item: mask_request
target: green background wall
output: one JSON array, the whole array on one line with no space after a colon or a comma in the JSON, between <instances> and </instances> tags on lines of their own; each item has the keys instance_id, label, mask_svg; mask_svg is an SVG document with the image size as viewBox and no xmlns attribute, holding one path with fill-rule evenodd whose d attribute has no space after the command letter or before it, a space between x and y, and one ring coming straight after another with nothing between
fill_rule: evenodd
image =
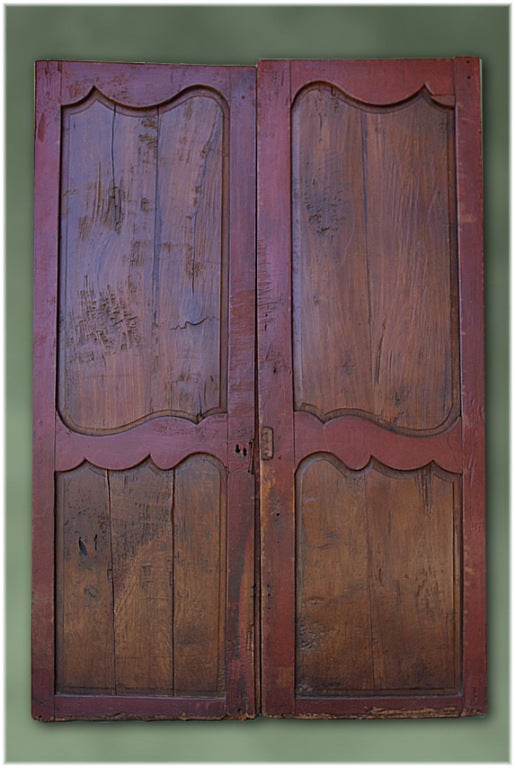
<instances>
[{"instance_id":1,"label":"green background wall","mask_svg":"<svg viewBox=\"0 0 515 768\"><path fill-rule=\"evenodd\" d=\"M6 759L10 762L175 761L477 761L508 761L508 491L507 444L508 385L507 381L508 235L508 58L509 10L508 6L146 6L69 6L6 6L7 110L6 114L7 230L6 267L6 458L7 591L6 596ZM480 719L420 721L316 721L258 720L253 722L91 723L44 724L31 721L29 680L30 562L32 201L33 60L51 58L228 64L253 64L260 58L334 58L441 57L472 54L483 58L484 117L487 397L490 714Z\"/></svg>"}]
</instances>

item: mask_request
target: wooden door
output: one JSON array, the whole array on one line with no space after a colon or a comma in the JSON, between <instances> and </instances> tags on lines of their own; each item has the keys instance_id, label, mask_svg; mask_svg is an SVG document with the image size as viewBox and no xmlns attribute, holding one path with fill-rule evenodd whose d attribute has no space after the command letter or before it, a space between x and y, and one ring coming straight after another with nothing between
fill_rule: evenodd
<instances>
[{"instance_id":1,"label":"wooden door","mask_svg":"<svg viewBox=\"0 0 515 768\"><path fill-rule=\"evenodd\" d=\"M261 62L258 73L258 360L261 439L262 705L264 714L314 717L455 716L485 712L484 514L481 153L478 60L463 59L434 61Z\"/></svg>"},{"instance_id":2,"label":"wooden door","mask_svg":"<svg viewBox=\"0 0 515 768\"><path fill-rule=\"evenodd\" d=\"M98 718L249 717L255 714L254 604L255 488L252 460L254 428L254 352L255 68L48 62L37 63L35 252L33 714L37 719Z\"/></svg>"}]
</instances>

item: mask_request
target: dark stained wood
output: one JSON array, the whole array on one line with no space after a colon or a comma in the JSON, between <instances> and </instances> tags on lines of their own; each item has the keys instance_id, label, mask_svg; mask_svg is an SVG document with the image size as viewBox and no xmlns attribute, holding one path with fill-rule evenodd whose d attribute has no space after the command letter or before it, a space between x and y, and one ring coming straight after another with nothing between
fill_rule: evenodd
<instances>
[{"instance_id":1,"label":"dark stained wood","mask_svg":"<svg viewBox=\"0 0 515 768\"><path fill-rule=\"evenodd\" d=\"M56 683L57 691L65 693L114 693L116 682L113 618L112 552L109 500L109 484L107 472L84 463L73 472L57 475L57 586Z\"/></svg>"},{"instance_id":2,"label":"dark stained wood","mask_svg":"<svg viewBox=\"0 0 515 768\"><path fill-rule=\"evenodd\" d=\"M173 513L174 534L173 595L173 627L174 693L178 695L221 696L225 689L224 649L225 633L224 623L226 584L226 515L225 484L221 468L209 457L198 455L188 459L176 468Z\"/></svg>"},{"instance_id":3,"label":"dark stained wood","mask_svg":"<svg viewBox=\"0 0 515 768\"><path fill-rule=\"evenodd\" d=\"M173 549L172 514L174 483L173 471L157 470L150 461L138 467L125 471L109 473L109 492L113 557L112 565L116 678L116 694L127 694L134 690L141 693L173 693Z\"/></svg>"}]
</instances>

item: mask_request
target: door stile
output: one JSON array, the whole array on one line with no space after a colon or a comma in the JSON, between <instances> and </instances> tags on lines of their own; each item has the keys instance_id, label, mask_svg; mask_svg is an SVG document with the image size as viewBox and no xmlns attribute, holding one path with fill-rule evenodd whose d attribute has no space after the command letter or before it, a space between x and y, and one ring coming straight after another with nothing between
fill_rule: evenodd
<instances>
[{"instance_id":1,"label":"door stile","mask_svg":"<svg viewBox=\"0 0 515 768\"><path fill-rule=\"evenodd\" d=\"M485 523L485 450L484 407L483 232L482 183L481 160L481 105L480 98L481 62L477 59L462 57L454 60L454 70L456 86L456 136L459 264L460 274L461 368L462 385L463 477L463 696L464 713L474 714L486 711L486 577Z\"/></svg>"},{"instance_id":2,"label":"door stile","mask_svg":"<svg viewBox=\"0 0 515 768\"><path fill-rule=\"evenodd\" d=\"M295 593L294 573L295 561L293 476L294 472L291 325L291 277L289 268L290 240L290 209L288 192L290 185L290 62L259 62L258 73L258 264L257 268L258 314L258 351L260 454L261 581L262 603L262 712L270 716L290 716L294 713Z\"/></svg>"},{"instance_id":3,"label":"door stile","mask_svg":"<svg viewBox=\"0 0 515 768\"><path fill-rule=\"evenodd\" d=\"M254 563L257 552L255 542L255 476L252 471L255 403L254 390L255 362L255 201L256 179L255 154L256 75L254 67L231 69L231 124L230 199L229 208L231 220L229 296L230 311L228 345L228 420L227 424L228 500L227 552L229 565L227 591L227 624L232 635L228 639L226 650L227 688L227 711L229 716L237 718L256 716L255 681L258 672L254 609L255 589Z\"/></svg>"},{"instance_id":4,"label":"door stile","mask_svg":"<svg viewBox=\"0 0 515 768\"><path fill-rule=\"evenodd\" d=\"M34 303L33 424L33 517L32 540L32 650L33 718L47 720L53 717L54 657L54 436L56 371L57 282L60 142L60 104L61 73L57 62L36 62L37 91L36 96L34 217L35 223Z\"/></svg>"}]
</instances>

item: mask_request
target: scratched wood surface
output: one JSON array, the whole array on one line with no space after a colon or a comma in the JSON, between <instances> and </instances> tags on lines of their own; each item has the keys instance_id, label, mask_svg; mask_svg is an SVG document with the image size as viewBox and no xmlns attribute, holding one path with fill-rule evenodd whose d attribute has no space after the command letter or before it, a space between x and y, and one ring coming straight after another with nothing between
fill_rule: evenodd
<instances>
[{"instance_id":1,"label":"scratched wood surface","mask_svg":"<svg viewBox=\"0 0 515 768\"><path fill-rule=\"evenodd\" d=\"M113 693L115 689L113 603L110 512L109 507L109 485L107 471L84 464L66 475L57 475L57 561L56 565L58 584L57 595L56 637L57 691L80 693L85 688L91 692Z\"/></svg>"},{"instance_id":2,"label":"scratched wood surface","mask_svg":"<svg viewBox=\"0 0 515 768\"><path fill-rule=\"evenodd\" d=\"M261 456L261 524L263 581L263 710L270 715L345 717L404 717L455 716L485 712L484 570L474 562L473 549L484 565L484 476L482 394L482 310L480 141L478 60L339 62L300 61L263 63L258 84L258 249L258 354L260 423L274 436L274 457ZM475 478L480 500L467 497ZM267 184L270 163L275 166L274 187ZM469 609L480 629L474 639Z\"/></svg>"},{"instance_id":3,"label":"scratched wood surface","mask_svg":"<svg viewBox=\"0 0 515 768\"><path fill-rule=\"evenodd\" d=\"M91 432L125 427L157 413L174 413L196 421L225 404L225 355L221 350L221 331L226 325L225 285L226 242L221 241L224 217L224 111L217 99L201 90L165 107L141 111L124 109L94 93L85 103L64 110L61 248L61 302L59 404L64 420L80 431Z\"/></svg>"}]
</instances>

